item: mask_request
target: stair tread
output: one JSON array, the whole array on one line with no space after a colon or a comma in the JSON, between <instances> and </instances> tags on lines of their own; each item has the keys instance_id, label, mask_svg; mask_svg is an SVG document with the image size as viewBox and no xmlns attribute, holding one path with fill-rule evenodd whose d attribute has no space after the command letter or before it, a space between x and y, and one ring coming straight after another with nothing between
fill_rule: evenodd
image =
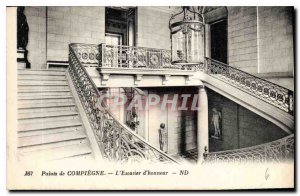
<instances>
[{"instance_id":1,"label":"stair tread","mask_svg":"<svg viewBox=\"0 0 300 196\"><path fill-rule=\"evenodd\" d=\"M51 129L65 127L75 126L82 125L82 123L77 119L73 120L66 120L59 122L61 121L53 122L46 122L38 124L28 123L30 124L23 124L18 126L18 130L19 132L24 131L40 130L45 129Z\"/></svg>"},{"instance_id":2,"label":"stair tread","mask_svg":"<svg viewBox=\"0 0 300 196\"><path fill-rule=\"evenodd\" d=\"M40 104L45 103L43 104L48 103L67 103L72 102L74 101L72 97L70 98L65 98L53 99L55 98L49 99L31 99L23 100L25 99L21 100L19 99L18 101L19 105L23 105L23 106L27 104ZM39 97L38 95L37 97Z\"/></svg>"},{"instance_id":3,"label":"stair tread","mask_svg":"<svg viewBox=\"0 0 300 196\"><path fill-rule=\"evenodd\" d=\"M54 117L65 116L74 115L78 115L78 112L74 111L70 111L66 110L67 111L60 111L44 112L40 112L28 113L24 113L18 114L18 119L24 119L37 118Z\"/></svg>"},{"instance_id":4,"label":"stair tread","mask_svg":"<svg viewBox=\"0 0 300 196\"><path fill-rule=\"evenodd\" d=\"M82 139L70 140L58 142L45 144L41 145L27 146L18 148L18 150L20 153L24 153L36 151L49 149L61 147L73 145L80 144L84 144L88 142L85 138Z\"/></svg>"},{"instance_id":5,"label":"stair tread","mask_svg":"<svg viewBox=\"0 0 300 196\"><path fill-rule=\"evenodd\" d=\"M71 132L76 130L79 131L83 131L83 126L79 125L73 125L75 126L68 127L56 128L52 129L36 130L31 131L19 132L18 135L20 137L25 137L39 135L43 135L58 133L67 132Z\"/></svg>"},{"instance_id":6,"label":"stair tread","mask_svg":"<svg viewBox=\"0 0 300 196\"><path fill-rule=\"evenodd\" d=\"M68 89L57 89L53 90L49 89L43 89L33 90L29 89L27 90L18 90L18 93L30 93L45 92L70 92L70 90Z\"/></svg>"},{"instance_id":7,"label":"stair tread","mask_svg":"<svg viewBox=\"0 0 300 196\"><path fill-rule=\"evenodd\" d=\"M57 69L18 69L18 71L46 71L44 72L51 71L56 71L61 72L61 71L65 72L65 70Z\"/></svg>"},{"instance_id":8,"label":"stair tread","mask_svg":"<svg viewBox=\"0 0 300 196\"><path fill-rule=\"evenodd\" d=\"M70 132L66 132L43 135L39 135L26 137L19 137L18 140L18 147L24 147L28 146L41 145L51 143L66 141L71 140L81 139L86 138L86 134L82 131L75 131L77 130Z\"/></svg>"},{"instance_id":9,"label":"stair tread","mask_svg":"<svg viewBox=\"0 0 300 196\"><path fill-rule=\"evenodd\" d=\"M40 96L21 96L17 99L20 100L36 100L51 99L66 99L73 98L72 96L68 95L44 95Z\"/></svg>"},{"instance_id":10,"label":"stair tread","mask_svg":"<svg viewBox=\"0 0 300 196\"><path fill-rule=\"evenodd\" d=\"M21 153L22 156L27 159L31 159L35 157L38 157L38 160L52 160L59 159L76 156L88 154L91 154L92 152L88 144L76 144L78 145L73 145L55 148L42 150L31 152L25 153Z\"/></svg>"},{"instance_id":11,"label":"stair tread","mask_svg":"<svg viewBox=\"0 0 300 196\"><path fill-rule=\"evenodd\" d=\"M37 75L39 76L33 75L19 75L18 78L18 82L19 80L28 81L51 81L49 82L54 81L67 81L66 77L65 76L65 75L52 76L46 75Z\"/></svg>"},{"instance_id":12,"label":"stair tread","mask_svg":"<svg viewBox=\"0 0 300 196\"><path fill-rule=\"evenodd\" d=\"M19 103L18 106L19 109L25 109L34 108L38 108L55 107L62 107L71 106L75 106L75 104L72 100L72 102L61 102L45 103L29 103L23 104Z\"/></svg>"},{"instance_id":13,"label":"stair tread","mask_svg":"<svg viewBox=\"0 0 300 196\"><path fill-rule=\"evenodd\" d=\"M73 106L69 106L61 107L62 106L55 107L33 108L26 108L20 109L18 110L18 114L36 113L48 112L55 111L76 111L76 108L74 104Z\"/></svg>"},{"instance_id":14,"label":"stair tread","mask_svg":"<svg viewBox=\"0 0 300 196\"><path fill-rule=\"evenodd\" d=\"M67 82L65 81L54 81L56 80L52 81L32 81L28 80L22 81L24 80L18 80L18 86L68 86Z\"/></svg>"},{"instance_id":15,"label":"stair tread","mask_svg":"<svg viewBox=\"0 0 300 196\"><path fill-rule=\"evenodd\" d=\"M52 75L50 76L57 75L65 75L66 71L67 70L57 70L53 69L49 70L43 69L37 70L39 69L34 69L26 70L18 69L18 75Z\"/></svg>"}]
</instances>

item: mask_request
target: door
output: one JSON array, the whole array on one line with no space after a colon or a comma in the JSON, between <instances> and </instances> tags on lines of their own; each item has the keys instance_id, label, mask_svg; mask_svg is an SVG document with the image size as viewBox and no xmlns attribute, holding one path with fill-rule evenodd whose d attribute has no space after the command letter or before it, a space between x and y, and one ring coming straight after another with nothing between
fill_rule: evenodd
<instances>
[{"instance_id":1,"label":"door","mask_svg":"<svg viewBox=\"0 0 300 196\"><path fill-rule=\"evenodd\" d=\"M227 20L224 20L211 24L210 28L211 32L211 58L217 60L226 64L228 63L227 60L228 62L227 54L228 56L227 45L228 38L227 35Z\"/></svg>"}]
</instances>

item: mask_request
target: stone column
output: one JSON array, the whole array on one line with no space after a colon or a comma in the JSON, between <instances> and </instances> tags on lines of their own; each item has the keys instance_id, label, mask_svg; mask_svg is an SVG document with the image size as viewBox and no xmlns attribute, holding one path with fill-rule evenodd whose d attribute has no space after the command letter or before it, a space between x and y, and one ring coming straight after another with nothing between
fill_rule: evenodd
<instances>
[{"instance_id":1,"label":"stone column","mask_svg":"<svg viewBox=\"0 0 300 196\"><path fill-rule=\"evenodd\" d=\"M205 147L208 151L209 134L208 125L208 100L206 91L203 85L200 85L198 89L198 112L197 131L198 151L198 163L201 163L203 160L203 154L205 151Z\"/></svg>"},{"instance_id":2,"label":"stone column","mask_svg":"<svg viewBox=\"0 0 300 196\"><path fill-rule=\"evenodd\" d=\"M210 59L211 55L211 39L210 30L210 26L209 24L205 24L205 57L209 57Z\"/></svg>"}]
</instances>

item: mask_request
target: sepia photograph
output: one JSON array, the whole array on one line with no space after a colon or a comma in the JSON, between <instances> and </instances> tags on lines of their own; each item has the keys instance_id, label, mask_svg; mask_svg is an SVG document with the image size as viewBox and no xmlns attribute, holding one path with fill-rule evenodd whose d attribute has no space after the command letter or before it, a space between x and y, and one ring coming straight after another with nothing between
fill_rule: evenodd
<instances>
[{"instance_id":1,"label":"sepia photograph","mask_svg":"<svg viewBox=\"0 0 300 196\"><path fill-rule=\"evenodd\" d=\"M295 98L296 36L295 32L296 10L295 6L11 6L6 6L7 128L6 138L7 190L208 190L295 189Z\"/></svg>"}]
</instances>

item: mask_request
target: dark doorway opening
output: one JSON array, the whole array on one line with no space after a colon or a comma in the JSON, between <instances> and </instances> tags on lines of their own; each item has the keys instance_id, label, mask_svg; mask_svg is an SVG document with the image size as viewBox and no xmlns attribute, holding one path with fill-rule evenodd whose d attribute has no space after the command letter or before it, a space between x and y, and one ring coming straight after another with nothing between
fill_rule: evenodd
<instances>
[{"instance_id":1,"label":"dark doorway opening","mask_svg":"<svg viewBox=\"0 0 300 196\"><path fill-rule=\"evenodd\" d=\"M211 32L211 58L227 64L228 63L227 54L228 54L227 47L227 20L224 20L211 24L210 28Z\"/></svg>"},{"instance_id":2,"label":"dark doorway opening","mask_svg":"<svg viewBox=\"0 0 300 196\"><path fill-rule=\"evenodd\" d=\"M134 46L135 44L136 21L136 8L134 7L124 6L126 7L107 7L105 8L106 12L105 17L105 39L106 44L111 45L125 45Z\"/></svg>"}]
</instances>

